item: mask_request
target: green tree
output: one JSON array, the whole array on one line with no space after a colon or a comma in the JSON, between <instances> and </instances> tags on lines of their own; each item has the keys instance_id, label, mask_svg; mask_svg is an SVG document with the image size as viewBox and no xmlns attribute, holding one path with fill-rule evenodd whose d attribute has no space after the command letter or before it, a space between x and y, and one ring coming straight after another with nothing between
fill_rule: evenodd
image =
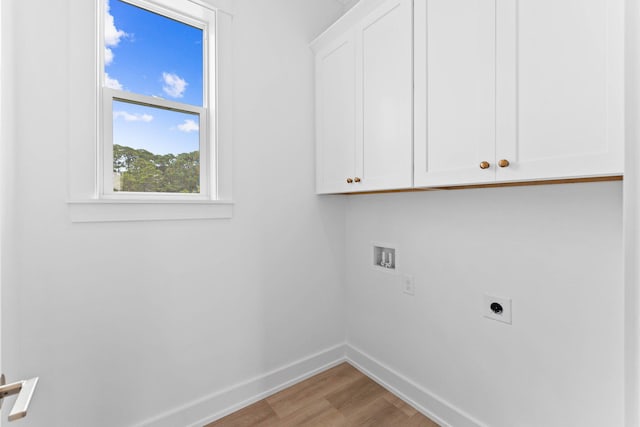
<instances>
[{"instance_id":1,"label":"green tree","mask_svg":"<svg viewBox=\"0 0 640 427\"><path fill-rule=\"evenodd\" d=\"M113 165L113 172L120 176L121 188L114 191L137 192L193 193L198 193L200 189L200 152L196 151L189 153L157 155L146 150L117 145L114 146Z\"/></svg>"}]
</instances>

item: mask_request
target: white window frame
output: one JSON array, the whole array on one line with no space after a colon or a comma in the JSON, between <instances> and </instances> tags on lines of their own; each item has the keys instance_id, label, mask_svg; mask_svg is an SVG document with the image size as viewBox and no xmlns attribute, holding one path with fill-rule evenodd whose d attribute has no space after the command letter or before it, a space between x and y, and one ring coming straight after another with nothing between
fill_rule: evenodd
<instances>
[{"instance_id":1,"label":"white window frame","mask_svg":"<svg viewBox=\"0 0 640 427\"><path fill-rule=\"evenodd\" d=\"M104 41L105 1L101 1L100 33L98 39L100 43L99 49L100 57L99 68L101 124L99 137L101 154L98 167L99 194L102 199L143 200L217 200L216 173L216 148L215 115L210 113L211 107L215 107L216 93L216 76L215 11L199 6L202 11L201 20L184 13L165 8L153 1L141 0L119 0L132 5L199 29L203 31L203 106L201 107L170 100L110 88L105 85L105 66L104 53L106 47ZM200 192L188 194L184 193L134 192L113 192L113 101L119 101L157 108L199 115ZM186 0L174 1L175 6Z\"/></svg>"},{"instance_id":2,"label":"white window frame","mask_svg":"<svg viewBox=\"0 0 640 427\"><path fill-rule=\"evenodd\" d=\"M208 109L176 102L109 88L102 86L102 119L101 148L102 158L101 165L100 194L103 199L119 199L128 200L143 199L170 200L191 199L216 200L215 169L215 150L211 150L211 146L215 147L215 132L208 133L209 128L215 128L215 122L212 123ZM113 192L113 101L119 101L157 108L198 115L199 119L200 189L200 193L169 193L147 192Z\"/></svg>"},{"instance_id":3,"label":"white window frame","mask_svg":"<svg viewBox=\"0 0 640 427\"><path fill-rule=\"evenodd\" d=\"M211 84L216 97L208 100L209 116L201 123L209 122L214 124L206 129L210 137L209 153L201 153L201 170L206 154L209 158L209 176L201 180L201 194L149 193L118 193L111 196L104 192L104 172L113 170L111 155L105 156L103 142L104 124L113 120L111 116L105 121L103 51L104 0L73 0L69 10L69 77L73 90L69 93L68 180L68 206L71 223L228 219L233 217L232 180L232 56L233 0L125 0L164 15L175 14L184 22L186 16L197 23L208 22L214 16L213 24L208 27L215 43L207 49ZM127 101L129 94L120 92L106 94ZM143 97L131 100L145 104L150 100ZM177 106L166 100L162 107ZM203 186L205 182L210 186L205 193ZM188 110L181 104L179 110ZM110 164L106 168L106 158Z\"/></svg>"}]
</instances>

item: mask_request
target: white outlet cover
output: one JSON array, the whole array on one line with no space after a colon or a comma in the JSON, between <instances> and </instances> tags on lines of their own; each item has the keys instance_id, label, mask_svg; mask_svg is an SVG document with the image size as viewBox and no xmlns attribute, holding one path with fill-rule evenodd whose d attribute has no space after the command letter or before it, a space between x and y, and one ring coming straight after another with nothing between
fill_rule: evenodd
<instances>
[{"instance_id":1,"label":"white outlet cover","mask_svg":"<svg viewBox=\"0 0 640 427\"><path fill-rule=\"evenodd\" d=\"M512 324L512 303L511 299L494 296L485 294L483 301L483 313L484 317L501 322L508 324ZM502 313L497 313L492 310L490 306L494 303L499 303L502 307Z\"/></svg>"},{"instance_id":2,"label":"white outlet cover","mask_svg":"<svg viewBox=\"0 0 640 427\"><path fill-rule=\"evenodd\" d=\"M403 293L413 296L415 295L415 281L413 276L408 274L402 274L401 277L402 289Z\"/></svg>"}]
</instances>

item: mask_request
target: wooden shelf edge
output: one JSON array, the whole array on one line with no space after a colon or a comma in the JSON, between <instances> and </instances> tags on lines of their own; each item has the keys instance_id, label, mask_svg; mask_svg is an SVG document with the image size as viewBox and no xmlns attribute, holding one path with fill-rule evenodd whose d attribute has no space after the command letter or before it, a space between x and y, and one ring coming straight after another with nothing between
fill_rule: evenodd
<instances>
[{"instance_id":1,"label":"wooden shelf edge","mask_svg":"<svg viewBox=\"0 0 640 427\"><path fill-rule=\"evenodd\" d=\"M623 175L617 175L615 176L581 178L529 181L471 185L449 186L421 188L415 188L384 190L362 192L342 193L337 193L351 196L360 195L399 193L424 192L429 191L458 190L468 189L487 188L513 187L528 186L568 184L615 181L623 181Z\"/></svg>"}]
</instances>

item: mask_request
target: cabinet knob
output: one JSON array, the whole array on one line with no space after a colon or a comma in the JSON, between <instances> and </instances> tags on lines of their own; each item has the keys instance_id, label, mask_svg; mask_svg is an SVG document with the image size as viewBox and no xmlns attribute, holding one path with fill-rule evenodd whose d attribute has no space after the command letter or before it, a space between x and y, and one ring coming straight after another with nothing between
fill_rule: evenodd
<instances>
[{"instance_id":1,"label":"cabinet knob","mask_svg":"<svg viewBox=\"0 0 640 427\"><path fill-rule=\"evenodd\" d=\"M346 182L349 184L353 183L353 179L352 178L348 178L347 177Z\"/></svg>"},{"instance_id":2,"label":"cabinet knob","mask_svg":"<svg viewBox=\"0 0 640 427\"><path fill-rule=\"evenodd\" d=\"M482 161L480 164L480 168L483 169L488 169L490 167L490 163L486 161Z\"/></svg>"},{"instance_id":3,"label":"cabinet knob","mask_svg":"<svg viewBox=\"0 0 640 427\"><path fill-rule=\"evenodd\" d=\"M361 182L361 178L357 177L355 177L354 181L357 183Z\"/></svg>"},{"instance_id":4,"label":"cabinet knob","mask_svg":"<svg viewBox=\"0 0 640 427\"><path fill-rule=\"evenodd\" d=\"M510 163L508 160L504 159L503 159L498 162L498 166L502 168L509 167Z\"/></svg>"}]
</instances>

